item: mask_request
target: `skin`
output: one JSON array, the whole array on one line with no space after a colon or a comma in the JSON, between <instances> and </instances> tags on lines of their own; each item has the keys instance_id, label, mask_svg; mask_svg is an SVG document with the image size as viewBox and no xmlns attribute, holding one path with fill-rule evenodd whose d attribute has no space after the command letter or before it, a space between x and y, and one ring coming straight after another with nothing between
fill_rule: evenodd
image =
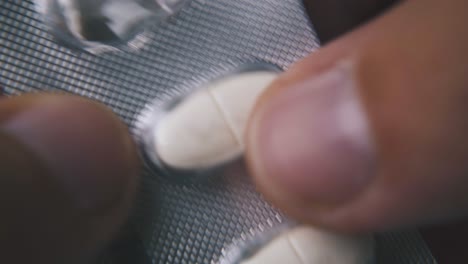
<instances>
[{"instance_id":1,"label":"skin","mask_svg":"<svg viewBox=\"0 0 468 264\"><path fill-rule=\"evenodd\" d=\"M44 94L0 99L0 161L0 209L3 213L0 222L0 263L91 263L100 251L115 235L127 218L135 192L138 175L136 152L126 128L113 113L102 105L72 96Z\"/></svg>"},{"instance_id":2,"label":"skin","mask_svg":"<svg viewBox=\"0 0 468 264\"><path fill-rule=\"evenodd\" d=\"M465 217L468 207L467 187L468 183L468 148L465 137L468 132L467 106L468 84L468 38L465 12L468 6L464 0L416 0L399 3L389 10L389 1L359 0L353 9L339 1L311 1L307 2L315 25L326 45L292 67L263 96L252 115L246 139L248 164L255 182L267 198L293 217L307 223L348 232L380 231L420 225ZM92 263L96 256L114 237L128 216L138 179L136 151L126 128L113 113L103 106L86 100L64 95L36 94L0 100L0 210L0 263ZM357 121L352 133L344 133L328 118L343 101L348 104L344 116ZM282 114L275 115L277 109L283 114L299 111L313 117L302 120L303 114L275 122ZM276 155L289 154L287 162L272 163ZM277 153L270 153L272 143L281 147ZM330 16L321 16L319 10L326 10Z\"/></svg>"},{"instance_id":3,"label":"skin","mask_svg":"<svg viewBox=\"0 0 468 264\"><path fill-rule=\"evenodd\" d=\"M247 135L247 156L252 174L260 190L267 198L292 216L306 223L320 225L346 232L381 231L403 227L422 225L465 216L468 208L467 188L468 184L468 145L465 137L468 132L467 106L468 86L468 36L465 11L468 7L466 1L428 1L417 0L402 2L381 15L342 37L337 38L295 65L275 82L260 100L252 117ZM344 101L360 106L361 113L346 116L364 120L354 134L348 135L325 120ZM331 72L340 72L341 83L333 83L323 87L321 78ZM292 109L304 117L298 115L278 118ZM282 153L288 162L278 162L274 156ZM353 96L341 95L344 85ZM275 150L272 145L281 145ZM309 146L305 151L301 145Z\"/></svg>"}]
</instances>

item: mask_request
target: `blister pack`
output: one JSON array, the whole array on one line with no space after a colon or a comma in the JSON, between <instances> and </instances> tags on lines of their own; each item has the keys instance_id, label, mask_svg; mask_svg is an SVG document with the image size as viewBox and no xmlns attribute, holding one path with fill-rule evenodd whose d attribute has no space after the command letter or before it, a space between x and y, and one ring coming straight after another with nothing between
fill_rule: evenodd
<instances>
[{"instance_id":1,"label":"blister pack","mask_svg":"<svg viewBox=\"0 0 468 264\"><path fill-rule=\"evenodd\" d=\"M98 100L113 109L129 126L137 139L138 135L138 122L143 110L155 100L162 101L196 88L196 83L204 82L243 62L265 62L285 70L294 62L320 47L319 41L300 0L191 0L168 18L155 24L147 23L143 34L127 44L126 48L93 53L57 42L36 6L36 2L29 0L2 0L0 4L0 83L6 94L13 95L36 91L62 91ZM289 222L284 215L266 202L257 192L242 166L224 172L202 181L181 182L172 180L159 173L147 164L143 164L144 169L135 211L127 227L126 234L103 259L102 263L124 263L122 258L112 258L114 254L126 256L126 263L218 263L229 257L236 248L249 243L251 239L284 227ZM436 263L417 231L408 230L396 233L377 234L376 263Z\"/></svg>"}]
</instances>

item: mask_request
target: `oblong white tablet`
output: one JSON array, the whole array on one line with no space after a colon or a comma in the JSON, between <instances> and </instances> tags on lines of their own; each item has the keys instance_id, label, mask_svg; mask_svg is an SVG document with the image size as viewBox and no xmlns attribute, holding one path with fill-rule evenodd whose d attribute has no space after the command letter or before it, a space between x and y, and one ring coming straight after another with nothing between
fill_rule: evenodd
<instances>
[{"instance_id":1,"label":"oblong white tablet","mask_svg":"<svg viewBox=\"0 0 468 264\"><path fill-rule=\"evenodd\" d=\"M373 263L374 255L374 241L372 236L351 236L339 234L307 226L301 226L293 229L279 236L269 243L248 259L241 262L241 264L263 264L265 263L272 264L369 264Z\"/></svg>"},{"instance_id":2,"label":"oblong white tablet","mask_svg":"<svg viewBox=\"0 0 468 264\"><path fill-rule=\"evenodd\" d=\"M207 85L175 105L160 122L153 135L156 152L160 160L166 165L174 169L189 170L208 169L232 160L242 155L244 149L243 140L247 121L258 98L277 76L277 72L262 70L242 73L217 80Z\"/></svg>"},{"instance_id":3,"label":"oblong white tablet","mask_svg":"<svg viewBox=\"0 0 468 264\"><path fill-rule=\"evenodd\" d=\"M214 103L207 90L201 90L180 103L177 107L168 113L160 122L155 134L155 140L157 152L160 159L167 165L174 168L187 170L211 167L236 157L242 152L237 142L235 137L230 130L218 108Z\"/></svg>"},{"instance_id":4,"label":"oblong white tablet","mask_svg":"<svg viewBox=\"0 0 468 264\"><path fill-rule=\"evenodd\" d=\"M257 72L245 73L218 81L209 87L209 89L217 105L219 106L222 113L233 133L241 144L243 144L244 133L245 133L247 122L254 107L259 97L265 90L276 78L278 74L278 72L264 71L262 72Z\"/></svg>"}]
</instances>

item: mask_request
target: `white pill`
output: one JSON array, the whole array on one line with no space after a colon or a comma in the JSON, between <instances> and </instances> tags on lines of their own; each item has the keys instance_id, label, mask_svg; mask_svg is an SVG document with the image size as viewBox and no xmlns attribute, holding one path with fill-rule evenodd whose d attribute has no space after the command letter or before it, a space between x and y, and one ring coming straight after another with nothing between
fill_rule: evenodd
<instances>
[{"instance_id":1,"label":"white pill","mask_svg":"<svg viewBox=\"0 0 468 264\"><path fill-rule=\"evenodd\" d=\"M374 242L372 236L354 236L338 234L311 227L302 226L293 229L278 237L261 249L250 258L241 262L241 264L261 264L265 263L274 264L282 264L286 263L291 264L371 264L374 258Z\"/></svg>"},{"instance_id":2,"label":"white pill","mask_svg":"<svg viewBox=\"0 0 468 264\"><path fill-rule=\"evenodd\" d=\"M261 71L247 72L223 78L215 81L202 88L179 103L159 122L158 127L154 132L153 140L158 158L170 167L183 170L208 169L235 159L244 152L243 140L247 121L258 98L277 76L276 72L263 70Z\"/></svg>"}]
</instances>

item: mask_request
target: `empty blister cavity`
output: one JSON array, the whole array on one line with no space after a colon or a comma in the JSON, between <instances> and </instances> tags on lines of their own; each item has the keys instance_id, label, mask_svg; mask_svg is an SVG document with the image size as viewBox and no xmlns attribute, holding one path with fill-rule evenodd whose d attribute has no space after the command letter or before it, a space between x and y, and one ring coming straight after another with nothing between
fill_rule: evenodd
<instances>
[{"instance_id":1,"label":"empty blister cavity","mask_svg":"<svg viewBox=\"0 0 468 264\"><path fill-rule=\"evenodd\" d=\"M255 252L250 252L249 244L244 245L240 250L246 250L247 254L238 253L233 256L223 259L218 263L225 264L261 264L265 263L274 264L281 264L285 263L292 264L371 264L375 262L374 249L374 240L372 235L350 235L340 234L310 226L297 226L286 230L271 238L261 246L256 246ZM255 239L266 240L260 237Z\"/></svg>"},{"instance_id":2,"label":"empty blister cavity","mask_svg":"<svg viewBox=\"0 0 468 264\"><path fill-rule=\"evenodd\" d=\"M114 50L133 39L147 27L154 23L162 21L182 8L190 0L35 0L37 9L42 15L45 22L53 34L59 42L67 46L78 48L94 53L99 53L105 51Z\"/></svg>"},{"instance_id":3,"label":"empty blister cavity","mask_svg":"<svg viewBox=\"0 0 468 264\"><path fill-rule=\"evenodd\" d=\"M264 91L276 78L279 72L275 66L258 64L243 66L238 69L213 80L202 84L193 92L170 101L162 106L154 107L150 111L144 135L144 148L150 160L155 164L166 171L205 172L229 163L241 157L244 151L244 136L249 117L259 97Z\"/></svg>"}]
</instances>

